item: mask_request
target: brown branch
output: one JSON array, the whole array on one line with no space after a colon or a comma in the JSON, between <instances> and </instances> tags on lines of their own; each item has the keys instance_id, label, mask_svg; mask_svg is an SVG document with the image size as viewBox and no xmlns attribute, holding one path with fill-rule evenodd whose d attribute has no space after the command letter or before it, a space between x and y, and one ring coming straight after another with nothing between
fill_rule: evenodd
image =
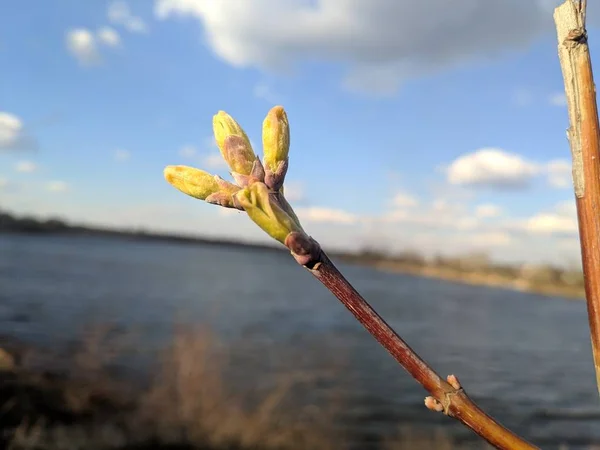
<instances>
[{"instance_id":1,"label":"brown branch","mask_svg":"<svg viewBox=\"0 0 600 450\"><path fill-rule=\"evenodd\" d=\"M533 449L537 448L508 430L479 408L467 395L453 374L444 380L381 318L369 304L352 286L343 276L324 252L319 249L318 245L313 240L310 247L304 246L307 255L315 251L316 255L306 265L314 276L326 286L346 307L357 319L400 364L416 380L433 396L427 397L425 403L428 408L442 412L457 419L495 447L501 449ZM298 246L291 244L291 238L289 243L293 250L298 250Z\"/></svg>"},{"instance_id":2,"label":"brown branch","mask_svg":"<svg viewBox=\"0 0 600 450\"><path fill-rule=\"evenodd\" d=\"M570 124L567 135L569 140L573 162L573 174L585 286L592 348L598 389L600 394L600 157L599 146L600 140L595 88L585 25L586 1L567 0L554 11L558 42L558 52L564 80Z\"/></svg>"}]
</instances>

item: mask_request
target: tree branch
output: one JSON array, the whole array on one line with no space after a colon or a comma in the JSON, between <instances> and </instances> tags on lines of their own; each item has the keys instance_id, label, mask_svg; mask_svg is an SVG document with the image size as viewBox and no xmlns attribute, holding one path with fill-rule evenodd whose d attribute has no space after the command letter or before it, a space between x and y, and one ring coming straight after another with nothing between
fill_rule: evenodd
<instances>
[{"instance_id":1,"label":"tree branch","mask_svg":"<svg viewBox=\"0 0 600 450\"><path fill-rule=\"evenodd\" d=\"M450 375L446 380L442 379L375 311L344 277L315 242L312 247L317 253L306 265L310 272L330 290L393 357L399 362L401 366L432 395L425 400L426 406L430 409L442 412L457 419L495 447L501 449L533 449L537 448L508 430L479 408L467 395L454 375Z\"/></svg>"},{"instance_id":2,"label":"tree branch","mask_svg":"<svg viewBox=\"0 0 600 450\"><path fill-rule=\"evenodd\" d=\"M586 296L593 355L598 389L600 394L600 157L599 146L600 140L595 88L585 25L586 0L567 0L554 11L554 19L556 24L558 43L558 52L564 80L570 124L567 134L569 140L573 162L573 178L575 191Z\"/></svg>"}]
</instances>

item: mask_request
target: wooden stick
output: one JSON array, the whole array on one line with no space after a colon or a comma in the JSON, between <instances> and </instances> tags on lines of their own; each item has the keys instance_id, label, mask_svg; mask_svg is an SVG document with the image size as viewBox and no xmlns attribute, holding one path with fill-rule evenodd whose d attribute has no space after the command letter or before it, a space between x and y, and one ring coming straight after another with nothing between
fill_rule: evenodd
<instances>
[{"instance_id":1,"label":"wooden stick","mask_svg":"<svg viewBox=\"0 0 600 450\"><path fill-rule=\"evenodd\" d=\"M554 14L558 40L558 52L563 75L570 123L570 127L567 132L573 160L573 178L575 191L586 296L594 365L598 389L600 394L600 157L599 146L600 140L595 88L585 25L586 7L586 0L566 0L563 4L556 8Z\"/></svg>"}]
</instances>

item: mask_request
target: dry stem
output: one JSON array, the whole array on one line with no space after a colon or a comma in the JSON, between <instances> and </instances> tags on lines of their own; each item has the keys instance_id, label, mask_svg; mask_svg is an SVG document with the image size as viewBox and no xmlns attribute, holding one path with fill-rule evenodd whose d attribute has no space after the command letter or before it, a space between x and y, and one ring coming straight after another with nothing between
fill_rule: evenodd
<instances>
[{"instance_id":1,"label":"dry stem","mask_svg":"<svg viewBox=\"0 0 600 450\"><path fill-rule=\"evenodd\" d=\"M564 80L570 123L568 134L573 161L573 176L576 199L582 259L591 338L597 385L600 393L600 197L599 125L594 81L585 25L586 0L567 0L556 9L554 15L557 31L559 57Z\"/></svg>"}]
</instances>

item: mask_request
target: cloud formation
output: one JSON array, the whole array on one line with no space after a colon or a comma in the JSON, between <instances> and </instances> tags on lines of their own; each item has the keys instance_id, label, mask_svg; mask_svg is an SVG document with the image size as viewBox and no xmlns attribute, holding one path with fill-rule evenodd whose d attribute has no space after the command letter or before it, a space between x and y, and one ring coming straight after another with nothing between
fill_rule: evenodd
<instances>
[{"instance_id":1,"label":"cloud formation","mask_svg":"<svg viewBox=\"0 0 600 450\"><path fill-rule=\"evenodd\" d=\"M15 115L5 112L0 112L0 149L8 148L16 144L23 131L23 125L21 120Z\"/></svg>"},{"instance_id":2,"label":"cloud formation","mask_svg":"<svg viewBox=\"0 0 600 450\"><path fill-rule=\"evenodd\" d=\"M68 30L65 37L65 41L67 49L77 60L82 66L90 66L99 64L103 61L100 51L100 46L115 48L121 45L121 40L117 31L109 27L102 27L95 34L87 28L77 28Z\"/></svg>"},{"instance_id":3,"label":"cloud formation","mask_svg":"<svg viewBox=\"0 0 600 450\"><path fill-rule=\"evenodd\" d=\"M182 17L192 17L202 25L206 43L217 56L236 67L255 67L268 71L282 71L306 61L338 62L347 69L342 83L347 89L385 94L396 92L402 82L407 78L468 62L489 58L506 51L526 49L543 33L552 31L551 3L546 0L458 0L451 2L443 0L374 0L359 2L348 0L299 1L295 0L257 0L250 2L187 0L155 0L155 17L161 20Z\"/></svg>"},{"instance_id":4,"label":"cloud formation","mask_svg":"<svg viewBox=\"0 0 600 450\"><path fill-rule=\"evenodd\" d=\"M575 200L565 201L556 204L552 210L538 213L526 220L523 226L526 231L535 234L552 234L577 236L578 232L578 225Z\"/></svg>"},{"instance_id":5,"label":"cloud formation","mask_svg":"<svg viewBox=\"0 0 600 450\"><path fill-rule=\"evenodd\" d=\"M135 33L144 33L148 31L148 26L142 18L133 14L132 13L127 3L123 1L113 1L108 8L107 15L110 22L123 27L130 32Z\"/></svg>"},{"instance_id":6,"label":"cloud formation","mask_svg":"<svg viewBox=\"0 0 600 450\"><path fill-rule=\"evenodd\" d=\"M20 161L15 165L15 169L17 172L26 173L30 173L35 172L38 168L36 164L31 161L27 161L23 160L25 161Z\"/></svg>"},{"instance_id":7,"label":"cloud formation","mask_svg":"<svg viewBox=\"0 0 600 450\"><path fill-rule=\"evenodd\" d=\"M303 184L298 182L286 181L284 188L284 192L285 196L288 201L293 203L297 203L305 201L305 193Z\"/></svg>"},{"instance_id":8,"label":"cloud formation","mask_svg":"<svg viewBox=\"0 0 600 450\"><path fill-rule=\"evenodd\" d=\"M203 156L201 165L206 168L213 169L228 169L229 167L227 163L219 152L213 152Z\"/></svg>"},{"instance_id":9,"label":"cloud formation","mask_svg":"<svg viewBox=\"0 0 600 450\"><path fill-rule=\"evenodd\" d=\"M483 148L474 152L461 155L441 171L446 173L448 183L452 185L468 187L483 187L495 189L519 189L528 188L536 176L545 176L549 185L553 187L562 189L571 187L572 183L571 169L572 165L571 161L566 159L557 159L542 163L531 161L520 155L497 148Z\"/></svg>"},{"instance_id":10,"label":"cloud formation","mask_svg":"<svg viewBox=\"0 0 600 450\"><path fill-rule=\"evenodd\" d=\"M66 43L68 51L83 65L88 65L97 64L101 60L97 45L96 38L90 30L83 28L76 28L68 31L66 35Z\"/></svg>"},{"instance_id":11,"label":"cloud formation","mask_svg":"<svg viewBox=\"0 0 600 450\"><path fill-rule=\"evenodd\" d=\"M492 148L485 148L472 153L463 155L451 163L447 169L447 176L449 183L457 185L498 187L503 188L520 188L528 185L532 178L540 171L536 164L527 161L519 155L506 152L500 149Z\"/></svg>"},{"instance_id":12,"label":"cloud formation","mask_svg":"<svg viewBox=\"0 0 600 450\"><path fill-rule=\"evenodd\" d=\"M35 141L26 134L23 122L18 116L7 112L0 111L0 153L18 150L28 150L36 147Z\"/></svg>"},{"instance_id":13,"label":"cloud formation","mask_svg":"<svg viewBox=\"0 0 600 450\"><path fill-rule=\"evenodd\" d=\"M104 44L111 47L117 47L121 44L121 40L120 36L117 31L112 28L108 27L103 27L98 30L97 35L99 41Z\"/></svg>"}]
</instances>

